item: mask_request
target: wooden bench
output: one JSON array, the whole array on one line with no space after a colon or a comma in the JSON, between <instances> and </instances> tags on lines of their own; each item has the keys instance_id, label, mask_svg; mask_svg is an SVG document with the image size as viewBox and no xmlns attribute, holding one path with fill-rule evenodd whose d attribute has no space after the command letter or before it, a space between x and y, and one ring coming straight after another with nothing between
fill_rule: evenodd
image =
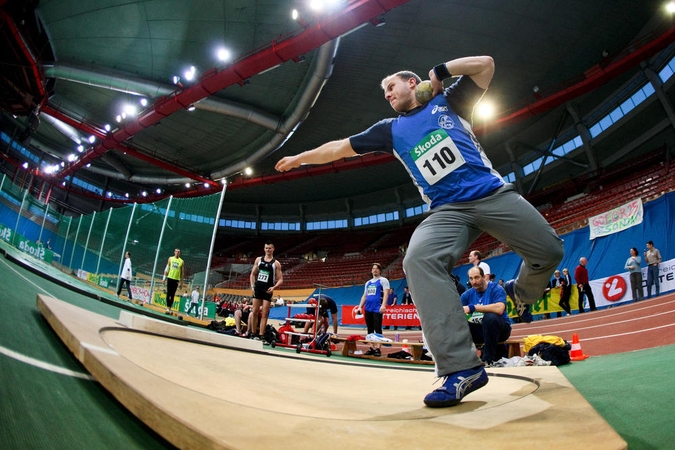
<instances>
[{"instance_id":1,"label":"wooden bench","mask_svg":"<svg viewBox=\"0 0 675 450\"><path fill-rule=\"evenodd\" d=\"M331 342L344 344L341 351L342 356L350 356L365 357L371 359L383 359L393 360L385 355L379 357L369 355L357 354L357 343L366 344L370 346L376 345L380 345L387 348L394 347L402 349L407 346L407 350L412 356L412 360L404 360L392 359L397 362L404 361L426 364L433 364L433 361L426 361L421 359L424 352L424 343L418 342L387 342L364 340L350 340L340 337L331 337ZM508 349L508 359L517 356L523 357L522 347L523 341L520 339L510 339L498 344L506 345Z\"/></svg>"},{"instance_id":2,"label":"wooden bench","mask_svg":"<svg viewBox=\"0 0 675 450\"><path fill-rule=\"evenodd\" d=\"M390 348L390 347L402 349L407 346L407 351L412 355L412 361L420 363L433 363L433 361L424 361L421 359L424 352L423 349L424 344L419 342L397 342L393 341L389 342L365 340L347 340L346 338L338 337L331 337L331 341L335 343L342 343L343 345L341 352L342 356L350 356L367 357L372 355L364 355L356 353L357 351L357 343L367 344L368 346L379 345L386 348ZM378 357L373 355L371 359L378 359L383 358L396 361L410 361L408 360L401 360L389 358L385 355Z\"/></svg>"},{"instance_id":3,"label":"wooden bench","mask_svg":"<svg viewBox=\"0 0 675 450\"><path fill-rule=\"evenodd\" d=\"M509 339L505 341L497 344L500 345L507 345L507 357L510 358L517 356L522 357L523 355L522 349L523 339ZM482 345L477 345L478 350L482 349Z\"/></svg>"}]
</instances>

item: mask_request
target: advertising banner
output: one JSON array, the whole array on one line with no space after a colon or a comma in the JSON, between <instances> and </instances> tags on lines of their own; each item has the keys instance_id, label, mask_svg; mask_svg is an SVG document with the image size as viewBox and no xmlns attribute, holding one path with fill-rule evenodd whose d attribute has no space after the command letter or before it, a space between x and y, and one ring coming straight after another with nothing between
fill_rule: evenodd
<instances>
[{"instance_id":1,"label":"advertising banner","mask_svg":"<svg viewBox=\"0 0 675 450\"><path fill-rule=\"evenodd\" d=\"M0 239L1 239L11 244L12 233L11 229L1 224L0 225Z\"/></svg>"},{"instance_id":2,"label":"advertising banner","mask_svg":"<svg viewBox=\"0 0 675 450\"><path fill-rule=\"evenodd\" d=\"M627 272L605 278L589 281L594 295L595 301L597 307L614 305L633 300L630 287L629 273ZM660 293L675 290L675 259L662 262L659 266ZM647 267L642 267L643 289L643 295L645 299L647 295L646 283L647 279ZM652 295L655 295L655 288L652 286Z\"/></svg>"},{"instance_id":3,"label":"advertising banner","mask_svg":"<svg viewBox=\"0 0 675 450\"><path fill-rule=\"evenodd\" d=\"M190 301L189 297L175 295L171 310L177 313L186 314L190 307ZM215 319L216 315L216 304L212 302L205 302L204 307L204 317L206 318ZM166 308L166 294L162 292L155 292L151 303L162 308ZM199 303L197 316L199 316L202 311L201 302Z\"/></svg>"},{"instance_id":4,"label":"advertising banner","mask_svg":"<svg viewBox=\"0 0 675 450\"><path fill-rule=\"evenodd\" d=\"M396 305L394 306L388 306L386 311L383 316L383 326L411 326L420 327L420 322L415 305ZM357 315L356 312L357 305L342 305L341 317L343 325L361 325L365 326L365 319L363 315Z\"/></svg>"},{"instance_id":5,"label":"advertising banner","mask_svg":"<svg viewBox=\"0 0 675 450\"><path fill-rule=\"evenodd\" d=\"M131 288L132 295L133 299L141 301L144 303L150 303L150 290L148 289L137 286L132 285Z\"/></svg>"},{"instance_id":6,"label":"advertising banner","mask_svg":"<svg viewBox=\"0 0 675 450\"><path fill-rule=\"evenodd\" d=\"M604 236L623 231L629 228L642 223L644 214L642 200L639 198L630 202L606 212L589 218L589 239L592 240L598 237Z\"/></svg>"},{"instance_id":7,"label":"advertising banner","mask_svg":"<svg viewBox=\"0 0 675 450\"><path fill-rule=\"evenodd\" d=\"M49 264L53 263L52 262L54 253L50 250L46 248L41 244L37 244L18 234L14 234L14 246L20 250L28 254ZM8 234L5 231L4 234Z\"/></svg>"}]
</instances>

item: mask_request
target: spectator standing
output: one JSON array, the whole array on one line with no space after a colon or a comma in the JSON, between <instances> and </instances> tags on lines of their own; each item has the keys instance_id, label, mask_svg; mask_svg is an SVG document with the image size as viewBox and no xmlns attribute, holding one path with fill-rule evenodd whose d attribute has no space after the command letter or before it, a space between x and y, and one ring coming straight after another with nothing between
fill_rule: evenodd
<instances>
[{"instance_id":1,"label":"spectator standing","mask_svg":"<svg viewBox=\"0 0 675 450\"><path fill-rule=\"evenodd\" d=\"M393 288L390 288L387 294L387 306L395 306L398 302L398 298ZM384 329L389 330L391 326L385 326ZM394 330L396 330L399 328L396 326L394 326Z\"/></svg>"},{"instance_id":2,"label":"spectator standing","mask_svg":"<svg viewBox=\"0 0 675 450\"><path fill-rule=\"evenodd\" d=\"M365 283L364 292L355 313L364 315L367 327L367 333L370 335L374 333L382 334L382 320L383 314L386 310L386 294L389 290L389 281L381 275L382 266L378 263L374 263L371 269L372 279ZM381 352L379 346L376 348L371 347L366 353L368 355L381 356Z\"/></svg>"},{"instance_id":3,"label":"spectator standing","mask_svg":"<svg viewBox=\"0 0 675 450\"><path fill-rule=\"evenodd\" d=\"M560 269L554 272L554 276L549 283L549 290L555 288L560 288L560 296L558 304L568 315L571 315L571 308L569 299L571 295L571 282L569 274L566 268L565 271L565 276L561 275Z\"/></svg>"},{"instance_id":4,"label":"spectator standing","mask_svg":"<svg viewBox=\"0 0 675 450\"><path fill-rule=\"evenodd\" d=\"M570 299L573 282L570 274L568 269L564 267L562 275L562 281L561 298L559 303L561 307L567 306L568 314L572 315L571 310Z\"/></svg>"},{"instance_id":5,"label":"spectator standing","mask_svg":"<svg viewBox=\"0 0 675 450\"><path fill-rule=\"evenodd\" d=\"M175 296L176 290L182 287L182 281L184 277L184 262L181 257L181 250L177 248L174 251L174 256L168 258L167 265L164 272L163 280L166 284L167 290L166 298L167 308L165 314L171 314L171 309L173 305Z\"/></svg>"},{"instance_id":6,"label":"spectator standing","mask_svg":"<svg viewBox=\"0 0 675 450\"><path fill-rule=\"evenodd\" d=\"M635 302L643 300L642 273L640 266L641 261L641 257L639 256L637 248L634 247L630 249L630 256L626 262L625 267L629 272L631 291L634 303Z\"/></svg>"},{"instance_id":7,"label":"spectator standing","mask_svg":"<svg viewBox=\"0 0 675 450\"><path fill-rule=\"evenodd\" d=\"M128 295L129 300L132 300L132 295L130 287L130 283L132 279L132 265L130 257L131 256L128 250L125 254L125 259L122 271L120 277L118 285L117 293L117 297L119 297L122 289L125 284L126 284Z\"/></svg>"},{"instance_id":8,"label":"spectator standing","mask_svg":"<svg viewBox=\"0 0 675 450\"><path fill-rule=\"evenodd\" d=\"M480 251L474 250L469 253L469 262L475 267L480 267L483 271L485 275L486 280L490 282L490 274L491 276L490 268L488 264L482 261L482 255Z\"/></svg>"},{"instance_id":9,"label":"spectator standing","mask_svg":"<svg viewBox=\"0 0 675 450\"><path fill-rule=\"evenodd\" d=\"M481 358L484 364L489 366L502 357L497 344L506 340L510 337L511 327L506 308L506 291L497 284L486 281L483 271L478 265L468 270L469 280L473 287L460 296L465 314L469 315L468 320L473 342L477 344L484 344Z\"/></svg>"},{"instance_id":10,"label":"spectator standing","mask_svg":"<svg viewBox=\"0 0 675 450\"><path fill-rule=\"evenodd\" d=\"M191 294L191 301L190 306L187 312L187 315L190 315L192 310L194 309L195 313L195 318L198 314L198 307L200 294L199 287L195 286Z\"/></svg>"},{"instance_id":11,"label":"spectator standing","mask_svg":"<svg viewBox=\"0 0 675 450\"><path fill-rule=\"evenodd\" d=\"M586 267L587 263L587 258L581 257L578 265L575 270L574 277L577 284L579 305L579 313L584 313L584 294L588 299L590 311L596 311L596 306L593 293L589 281L588 271Z\"/></svg>"},{"instance_id":12,"label":"spectator standing","mask_svg":"<svg viewBox=\"0 0 675 450\"><path fill-rule=\"evenodd\" d=\"M404 305L414 305L414 303L408 286L404 286L404 293L401 300L401 304ZM406 330L411 330L413 326L406 326Z\"/></svg>"},{"instance_id":13,"label":"spectator standing","mask_svg":"<svg viewBox=\"0 0 675 450\"><path fill-rule=\"evenodd\" d=\"M655 296L660 296L659 265L662 260L659 250L654 247L653 241L647 241L647 249L644 253L646 262L648 266L647 271L647 299L651 298L652 286L655 286Z\"/></svg>"}]
</instances>

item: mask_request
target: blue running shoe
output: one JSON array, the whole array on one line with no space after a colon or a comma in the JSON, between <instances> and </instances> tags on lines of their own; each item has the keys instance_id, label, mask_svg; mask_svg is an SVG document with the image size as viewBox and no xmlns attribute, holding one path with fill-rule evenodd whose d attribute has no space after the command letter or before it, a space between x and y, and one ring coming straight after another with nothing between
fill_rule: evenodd
<instances>
[{"instance_id":1,"label":"blue running shoe","mask_svg":"<svg viewBox=\"0 0 675 450\"><path fill-rule=\"evenodd\" d=\"M517 314L523 322L527 323L531 323L533 319L530 309L530 305L523 302L516 297L515 292L515 280L511 280L504 283L504 288L506 292L513 301L516 309Z\"/></svg>"},{"instance_id":2,"label":"blue running shoe","mask_svg":"<svg viewBox=\"0 0 675 450\"><path fill-rule=\"evenodd\" d=\"M457 405L465 396L474 391L479 389L488 383L488 377L487 373L481 365L477 367L457 372L446 376L442 386L430 393L425 397L424 402L428 407L440 408L441 407L449 407Z\"/></svg>"}]
</instances>

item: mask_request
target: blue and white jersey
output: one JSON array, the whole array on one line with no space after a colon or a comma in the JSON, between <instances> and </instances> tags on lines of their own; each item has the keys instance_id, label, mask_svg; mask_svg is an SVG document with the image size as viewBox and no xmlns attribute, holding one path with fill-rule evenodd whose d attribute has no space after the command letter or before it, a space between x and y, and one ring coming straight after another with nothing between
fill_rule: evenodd
<instances>
[{"instance_id":1,"label":"blue and white jersey","mask_svg":"<svg viewBox=\"0 0 675 450\"><path fill-rule=\"evenodd\" d=\"M507 309L506 292L500 285L496 283L488 282L486 290L482 292L478 292L473 288L467 290L461 295L460 299L463 306L475 305L488 305L496 303L504 303L505 307L501 316L508 324L509 320ZM483 313L474 312L472 317L480 317L482 320Z\"/></svg>"},{"instance_id":2,"label":"blue and white jersey","mask_svg":"<svg viewBox=\"0 0 675 450\"><path fill-rule=\"evenodd\" d=\"M379 313L382 305L384 291L389 289L389 283L387 279L383 277L374 278L366 282L364 292L366 296L366 299L364 307L365 311Z\"/></svg>"},{"instance_id":3,"label":"blue and white jersey","mask_svg":"<svg viewBox=\"0 0 675 450\"><path fill-rule=\"evenodd\" d=\"M489 195L505 183L500 174L492 168L466 117L470 117L474 106L485 92L468 77L461 77L458 81L424 105L396 118L384 119L363 132L349 138L352 148L360 154L378 151L391 153L402 162L425 201L431 209L450 203L478 200Z\"/></svg>"}]
</instances>

